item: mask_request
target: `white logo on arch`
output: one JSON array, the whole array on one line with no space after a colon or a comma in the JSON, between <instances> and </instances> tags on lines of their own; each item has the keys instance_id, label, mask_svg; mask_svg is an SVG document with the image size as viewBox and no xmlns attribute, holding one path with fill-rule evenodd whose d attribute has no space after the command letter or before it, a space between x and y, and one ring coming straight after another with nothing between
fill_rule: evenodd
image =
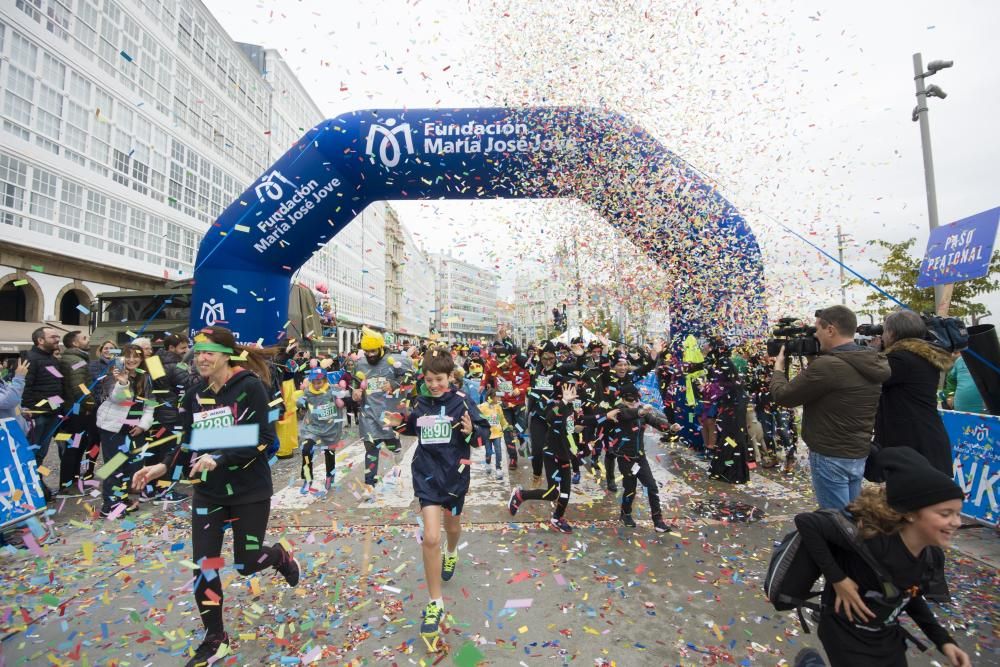
<instances>
[{"instance_id":1,"label":"white logo on arch","mask_svg":"<svg viewBox=\"0 0 1000 667\"><path fill-rule=\"evenodd\" d=\"M203 302L200 315L206 326L210 327L215 325L218 321L225 321L224 304L223 302L216 303L215 299L211 298L208 302Z\"/></svg>"},{"instance_id":2,"label":"white logo on arch","mask_svg":"<svg viewBox=\"0 0 1000 667\"><path fill-rule=\"evenodd\" d=\"M261 203L265 203L265 195L273 201L277 201L283 198L284 194L281 182L294 189L294 183L285 178L279 171L275 170L270 173L263 176L260 183L255 188L255 193Z\"/></svg>"},{"instance_id":3,"label":"white logo on arch","mask_svg":"<svg viewBox=\"0 0 1000 667\"><path fill-rule=\"evenodd\" d=\"M399 164L404 147L408 155L412 155L414 151L411 129L409 123L403 123L394 127L397 119L389 118L382 124L374 123L370 125L366 143L366 153L371 157L375 158L374 146L376 135L381 135L381 141L378 148L378 157L385 167L392 168ZM402 137L403 145L400 145L399 137Z\"/></svg>"}]
</instances>

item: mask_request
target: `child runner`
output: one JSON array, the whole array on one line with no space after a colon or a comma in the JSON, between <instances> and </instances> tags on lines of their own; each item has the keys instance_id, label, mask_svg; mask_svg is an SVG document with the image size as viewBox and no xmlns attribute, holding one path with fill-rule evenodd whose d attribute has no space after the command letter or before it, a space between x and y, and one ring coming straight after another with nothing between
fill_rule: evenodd
<instances>
[{"instance_id":1,"label":"child runner","mask_svg":"<svg viewBox=\"0 0 1000 667\"><path fill-rule=\"evenodd\" d=\"M554 502L554 509L551 521L553 527L563 533L571 533L574 528L563 518L571 495L571 459L576 449L576 435L580 416L574 406L577 395L575 382L553 374L550 398L543 412L547 421L546 430L547 439L540 457L543 461L547 479L547 488L538 488L525 491L518 487L513 488L508 504L509 513L514 517L524 500L546 500Z\"/></svg>"},{"instance_id":2,"label":"child runner","mask_svg":"<svg viewBox=\"0 0 1000 667\"><path fill-rule=\"evenodd\" d=\"M922 455L909 448L886 448L877 455L875 463L887 475L885 487L867 487L847 508L859 527L860 537L896 590L887 592L878 576L827 514L816 512L796 515L795 522L805 548L826 579L818 634L832 667L871 665L906 667L906 640L913 637L899 623L898 615L904 610L954 667L970 667L970 659L937 620L923 596L948 597L942 549L948 547L956 530L961 526L961 512L964 493L952 478L932 467Z\"/></svg>"},{"instance_id":3,"label":"child runner","mask_svg":"<svg viewBox=\"0 0 1000 667\"><path fill-rule=\"evenodd\" d=\"M637 527L632 515L632 508L638 481L646 488L653 526L658 533L677 529L663 521L658 492L658 486L645 455L644 437L646 424L650 424L661 430L674 428L665 416L640 403L640 391L633 385L629 384L619 387L620 401L616 424L612 426L610 431L623 481L623 490L620 519L626 527ZM613 418L615 410L608 413Z\"/></svg>"},{"instance_id":4,"label":"child runner","mask_svg":"<svg viewBox=\"0 0 1000 667\"><path fill-rule=\"evenodd\" d=\"M195 480L192 502L192 560L201 567L194 582L194 593L206 635L187 663L187 667L203 667L228 654L230 642L223 623L222 548L226 529L233 533L233 563L238 573L246 577L271 566L279 572L290 586L297 586L300 576L299 563L279 544L268 546L264 543L273 489L269 457L277 448L275 430L269 418L271 398L266 388L270 383L266 356L258 349L238 346L230 330L214 327L202 330L196 337L193 352L201 382L188 390L182 404L183 443L196 446L190 471L191 478ZM167 472L167 464L159 463L140 469L133 477L132 488L139 489ZM211 441L219 438L231 441L230 428L238 426L252 426L253 436L236 439L257 443L239 446L239 442L212 450ZM206 432L203 438L191 437L202 429Z\"/></svg>"},{"instance_id":5,"label":"child runner","mask_svg":"<svg viewBox=\"0 0 1000 667\"><path fill-rule=\"evenodd\" d=\"M489 425L480 415L476 405L466 397L459 395L449 384L456 365L447 347L430 348L423 360L423 377L428 396L417 395L405 420L398 412L384 415L384 422L394 427L402 426L403 433L419 437L412 463L414 492L420 503L423 526L422 556L430 600L424 610L420 633L430 651L437 650L440 626L445 609L440 585L453 577L458 561L457 549L461 532L461 515L470 480L471 446L480 447L489 439ZM442 556L440 535L442 519L447 537L447 552Z\"/></svg>"},{"instance_id":6,"label":"child runner","mask_svg":"<svg viewBox=\"0 0 1000 667\"><path fill-rule=\"evenodd\" d=\"M335 477L335 462L336 450L342 447L345 415L344 398L350 394L350 390L329 384L327 373L321 368L312 368L308 375L308 383L297 403L299 408L307 410L304 418L299 423L299 435L302 457L302 467L301 471L303 483L300 493L306 496L312 488L314 451L317 445L323 449L326 468L325 482L319 493L324 494L332 487Z\"/></svg>"},{"instance_id":7,"label":"child runner","mask_svg":"<svg viewBox=\"0 0 1000 667\"><path fill-rule=\"evenodd\" d=\"M503 479L502 460L503 456L501 446L504 432L511 428L504 416L504 411L494 389L486 389L486 402L479 405L480 413L490 426L490 437L485 444L485 462L488 470L491 463L491 459L495 454L495 479Z\"/></svg>"}]
</instances>

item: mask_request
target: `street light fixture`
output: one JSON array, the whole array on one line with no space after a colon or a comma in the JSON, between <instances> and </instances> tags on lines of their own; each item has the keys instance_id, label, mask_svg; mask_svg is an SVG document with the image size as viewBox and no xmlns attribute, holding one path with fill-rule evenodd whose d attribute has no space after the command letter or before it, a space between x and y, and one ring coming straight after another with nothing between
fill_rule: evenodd
<instances>
[{"instance_id":1,"label":"street light fixture","mask_svg":"<svg viewBox=\"0 0 1000 667\"><path fill-rule=\"evenodd\" d=\"M939 226L928 116L927 98L934 97L944 99L948 96L938 85L925 86L925 79L941 70L952 67L955 62L948 60L934 60L929 63L925 72L923 67L922 54L918 53L913 55L914 77L916 88L917 106L913 109L911 118L915 122L919 122L920 127L928 207L929 226L932 231ZM938 285L934 287L936 312L940 315L947 315L953 286L949 285Z\"/></svg>"}]
</instances>

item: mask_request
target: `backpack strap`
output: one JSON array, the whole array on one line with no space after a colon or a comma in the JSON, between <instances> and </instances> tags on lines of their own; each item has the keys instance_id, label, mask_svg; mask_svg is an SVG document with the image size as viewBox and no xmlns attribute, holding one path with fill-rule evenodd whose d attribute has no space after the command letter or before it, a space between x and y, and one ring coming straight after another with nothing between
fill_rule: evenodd
<instances>
[{"instance_id":1,"label":"backpack strap","mask_svg":"<svg viewBox=\"0 0 1000 667\"><path fill-rule=\"evenodd\" d=\"M882 588L882 594L887 598L893 598L899 596L899 591L880 563L875 558L858 534L857 526L850 515L834 510L820 510L831 517L837 526L849 540L855 551L873 571L880 581Z\"/></svg>"}]
</instances>

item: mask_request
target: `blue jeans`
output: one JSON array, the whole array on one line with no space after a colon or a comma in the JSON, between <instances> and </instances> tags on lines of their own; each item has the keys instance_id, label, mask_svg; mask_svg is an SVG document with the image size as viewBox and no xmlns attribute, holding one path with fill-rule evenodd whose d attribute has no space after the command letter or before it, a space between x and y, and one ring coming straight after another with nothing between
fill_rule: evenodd
<instances>
[{"instance_id":1,"label":"blue jeans","mask_svg":"<svg viewBox=\"0 0 1000 667\"><path fill-rule=\"evenodd\" d=\"M866 458L842 458L826 456L810 450L809 458L813 488L820 509L843 509L860 494Z\"/></svg>"},{"instance_id":2,"label":"blue jeans","mask_svg":"<svg viewBox=\"0 0 1000 667\"><path fill-rule=\"evenodd\" d=\"M503 442L503 438L497 438L493 439L487 439L484 446L485 448L485 455L487 464L489 464L493 455L497 456L496 457L495 465L496 469L501 469L502 465L502 451L501 446Z\"/></svg>"},{"instance_id":3,"label":"blue jeans","mask_svg":"<svg viewBox=\"0 0 1000 667\"><path fill-rule=\"evenodd\" d=\"M55 413L45 413L32 416L32 426L30 434L25 434L28 436L29 442L34 449L35 458L38 465L42 464L48 453L52 439L58 428L59 420L59 415ZM60 445L60 455L63 449Z\"/></svg>"}]
</instances>

